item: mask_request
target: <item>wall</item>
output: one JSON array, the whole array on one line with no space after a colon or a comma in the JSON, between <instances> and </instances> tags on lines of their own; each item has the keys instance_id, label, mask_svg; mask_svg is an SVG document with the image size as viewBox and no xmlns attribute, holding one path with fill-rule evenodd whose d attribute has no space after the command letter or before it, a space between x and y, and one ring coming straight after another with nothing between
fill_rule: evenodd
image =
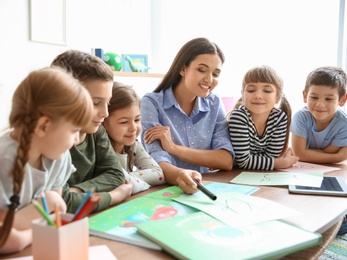
<instances>
[{"instance_id":1,"label":"wall","mask_svg":"<svg viewBox=\"0 0 347 260\"><path fill-rule=\"evenodd\" d=\"M13 91L30 70L48 66L55 56L67 49L74 48L89 52L94 48L102 48L106 51L113 51L119 53L145 53L149 55L149 64L153 72L165 73L179 48L189 39L200 36L207 37L219 44L227 57L216 92L223 96L239 96L242 77L251 66L265 63L275 68L283 78L285 83L285 92L295 111L303 105L301 92L307 75L314 68L324 65L336 65L337 55L339 0L242 0L127 0L67 0L67 45L63 46L30 41L30 25L29 8L30 0L0 0L0 130L7 125ZM126 83L136 86L141 86L140 94L151 90L157 85L157 80L139 79L134 80L127 78Z\"/></svg>"},{"instance_id":2,"label":"wall","mask_svg":"<svg viewBox=\"0 0 347 260\"><path fill-rule=\"evenodd\" d=\"M30 18L29 14L30 6L30 0L0 0L0 98L0 129L6 128L10 110L12 94L17 86L21 81L31 70L49 66L54 57L60 53L68 49L79 49L83 51L90 52L92 48L102 48L106 51L112 51L118 53L146 53L150 55L151 45L150 37L151 33L150 24L150 0L80 0L66 1L67 45L65 46L34 42L30 40Z\"/></svg>"}]
</instances>

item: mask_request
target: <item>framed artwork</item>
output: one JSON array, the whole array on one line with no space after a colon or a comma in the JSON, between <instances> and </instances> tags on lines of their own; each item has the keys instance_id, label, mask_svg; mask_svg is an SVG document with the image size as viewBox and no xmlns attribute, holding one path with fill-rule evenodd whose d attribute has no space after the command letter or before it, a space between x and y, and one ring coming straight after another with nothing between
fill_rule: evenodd
<instances>
[{"instance_id":1,"label":"framed artwork","mask_svg":"<svg viewBox=\"0 0 347 260\"><path fill-rule=\"evenodd\" d=\"M142 54L122 54L122 70L125 72L148 72L148 55Z\"/></svg>"},{"instance_id":2,"label":"framed artwork","mask_svg":"<svg viewBox=\"0 0 347 260\"><path fill-rule=\"evenodd\" d=\"M30 0L30 40L40 42L61 45L66 45L66 0Z\"/></svg>"}]
</instances>

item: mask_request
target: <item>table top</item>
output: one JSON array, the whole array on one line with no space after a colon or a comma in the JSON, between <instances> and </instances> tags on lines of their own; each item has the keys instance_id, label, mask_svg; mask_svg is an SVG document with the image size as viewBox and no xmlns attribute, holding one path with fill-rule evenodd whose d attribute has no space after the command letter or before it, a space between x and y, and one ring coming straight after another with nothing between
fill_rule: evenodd
<instances>
[{"instance_id":1,"label":"table top","mask_svg":"<svg viewBox=\"0 0 347 260\"><path fill-rule=\"evenodd\" d=\"M287 186L269 187L271 186L258 186L261 188L252 195L272 200L302 212L301 215L283 219L286 221L311 231L322 233L327 230L340 220L343 216L347 214L347 202L345 197L339 197L316 195L311 195L289 194ZM90 245L107 245L118 259L173 259L173 257L162 251L158 251L123 243L97 237L90 236ZM226 171L204 174L202 179L206 181L223 182L228 182L244 170L234 169L231 171ZM334 175L341 176L347 183L347 161L339 164L329 165L330 166L340 168L340 170L325 173L325 175ZM0 259L8 259L23 256L31 255L31 245L18 253L5 256L0 256ZM127 199L126 201L136 198L148 193L167 187L167 184L153 187L146 191L134 195Z\"/></svg>"}]
</instances>

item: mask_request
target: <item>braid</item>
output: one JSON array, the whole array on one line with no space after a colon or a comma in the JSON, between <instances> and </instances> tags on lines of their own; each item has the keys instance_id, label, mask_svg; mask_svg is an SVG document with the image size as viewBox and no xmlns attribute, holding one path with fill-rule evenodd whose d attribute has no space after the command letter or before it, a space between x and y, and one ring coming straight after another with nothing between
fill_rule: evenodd
<instances>
[{"instance_id":1,"label":"braid","mask_svg":"<svg viewBox=\"0 0 347 260\"><path fill-rule=\"evenodd\" d=\"M287 118L286 137L283 149L282 148L281 157L287 151L289 138L291 121L292 113L291 107L290 104L285 96L284 95L281 99L280 108L282 110L286 113L287 117Z\"/></svg>"},{"instance_id":2,"label":"braid","mask_svg":"<svg viewBox=\"0 0 347 260\"><path fill-rule=\"evenodd\" d=\"M32 136L37 123L37 119L33 120L31 116L27 115L23 121L18 121L13 124L20 127L19 144L17 151L17 157L15 160L14 167L12 171L13 181L13 196L10 198L11 204L8 205L9 210L7 212L5 218L1 227L0 228L0 248L4 245L11 231L13 224L15 212L18 207L20 203L20 199L19 194L21 190L25 172L25 167L28 161L28 156L31 144ZM38 117L39 116L33 116Z\"/></svg>"}]
</instances>

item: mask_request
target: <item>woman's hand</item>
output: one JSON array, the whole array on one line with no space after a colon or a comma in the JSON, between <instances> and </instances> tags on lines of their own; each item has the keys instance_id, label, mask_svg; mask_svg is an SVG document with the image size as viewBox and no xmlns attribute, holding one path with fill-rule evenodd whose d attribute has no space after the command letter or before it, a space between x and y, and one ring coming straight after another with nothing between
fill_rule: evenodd
<instances>
[{"instance_id":1,"label":"woman's hand","mask_svg":"<svg viewBox=\"0 0 347 260\"><path fill-rule=\"evenodd\" d=\"M199 172L192 170L184 169L180 169L178 173L178 176L176 180L177 184L184 192L188 194L192 194L198 192L197 186L195 182L191 179L193 178L197 180L198 181L200 181L202 178L201 174Z\"/></svg>"},{"instance_id":2,"label":"woman's hand","mask_svg":"<svg viewBox=\"0 0 347 260\"><path fill-rule=\"evenodd\" d=\"M167 126L156 125L146 131L144 136L144 140L147 144L151 144L154 141L159 139L161 142L162 148L166 151L170 153L174 149L175 145L172 141L171 132L170 133L170 128Z\"/></svg>"}]
</instances>

